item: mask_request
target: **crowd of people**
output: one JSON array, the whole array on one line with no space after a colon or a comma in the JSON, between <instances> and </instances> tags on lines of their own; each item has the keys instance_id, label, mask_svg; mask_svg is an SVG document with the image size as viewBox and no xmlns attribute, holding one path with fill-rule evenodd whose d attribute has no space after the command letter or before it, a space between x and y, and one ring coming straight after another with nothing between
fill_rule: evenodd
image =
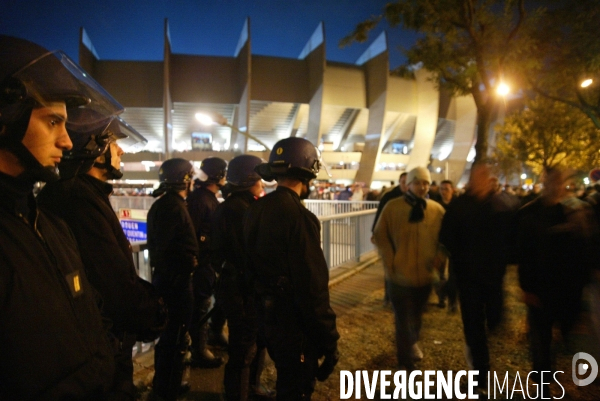
<instances>
[{"instance_id":1,"label":"crowd of people","mask_svg":"<svg viewBox=\"0 0 600 401\"><path fill-rule=\"evenodd\" d=\"M61 51L53 52L21 39L0 35L0 126L0 216L0 342L0 400L134 400L132 349L136 341L156 342L152 399L175 400L191 388L183 379L184 368L216 368L225 363L207 345L227 348L229 358L225 367L224 394L226 400L260 399L309 400L316 384L329 378L339 360L336 316L329 302L329 271L322 251L319 219L301 204L309 195L322 164L316 147L304 138L290 137L275 143L267 163L252 155L238 155L229 162L213 156L203 160L197 172L189 161L177 157L164 161L158 171L159 186L151 195L157 198L148 213L148 247L153 283L137 277L130 246L108 199L114 187L107 181L122 178L120 140L144 140L139 133L119 117L124 108ZM461 311L469 366L484 375L491 369L486 334L500 326L503 314L502 283L507 263L516 263L528 313L530 345L534 371L552 370L552 328L557 323L566 334L573 327L583 288L589 282L599 257L599 191L582 200L572 195L569 169L547 168L538 194L521 200L501 187L488 165L474 164L465 192L458 197L450 180L434 187L428 169L419 166L400 176L399 185L382 195L373 228L373 239L381 254L385 270L386 299L394 309L398 365L410 371L423 356L418 344L423 309L434 284L440 297L440 305ZM275 392L263 390L260 378L267 352L276 365L277 377ZM338 199L361 201L365 197L359 184L340 192ZM263 182L275 181L278 187L264 196ZM47 183L36 197L33 192L35 183Z\"/></svg>"},{"instance_id":2,"label":"crowd of people","mask_svg":"<svg viewBox=\"0 0 600 401\"><path fill-rule=\"evenodd\" d=\"M488 334L497 330L503 322L503 283L507 264L518 264L519 280L528 313L529 341L533 370L537 372L532 378L550 396L549 388L539 373L553 371L552 346L552 328L558 326L565 338L576 323L581 307L583 288L590 284L598 285L600 237L598 229L600 185L584 199L579 199L573 189L574 174L570 169L558 167L547 168L542 175L542 182L530 196L521 198L504 190L486 163L475 163L471 169L469 181L463 194L457 196L450 181L442 181L438 193L431 191L431 178L428 170L421 167L413 169L400 179L407 179L386 202L381 202L373 229L373 239L379 250L385 270L386 298L395 313L397 357L400 368L412 370L423 355L418 345L423 309L432 289L436 287L442 308L447 298L450 312L456 312L458 298L463 325L467 364L484 378L491 369L487 338ZM485 395L486 380L479 380L479 395Z\"/></svg>"}]
</instances>

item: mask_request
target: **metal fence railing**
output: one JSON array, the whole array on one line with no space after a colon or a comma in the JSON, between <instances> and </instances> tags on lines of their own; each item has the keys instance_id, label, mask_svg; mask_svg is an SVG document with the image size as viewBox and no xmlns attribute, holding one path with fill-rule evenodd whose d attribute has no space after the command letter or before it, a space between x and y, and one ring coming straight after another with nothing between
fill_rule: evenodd
<instances>
[{"instance_id":1,"label":"metal fence railing","mask_svg":"<svg viewBox=\"0 0 600 401\"><path fill-rule=\"evenodd\" d=\"M375 250L375 246L371 243L371 230L376 212L375 208L354 212L318 217L321 223L321 245L330 271L345 263L352 261L356 262L360 261L361 256ZM134 262L138 271L139 276L149 281L152 279L146 242L133 242L132 246Z\"/></svg>"},{"instance_id":2,"label":"metal fence railing","mask_svg":"<svg viewBox=\"0 0 600 401\"><path fill-rule=\"evenodd\" d=\"M306 199L304 202L307 208L317 216L329 216L337 214L347 213L364 210L376 209L379 205L379 201L358 201L314 200ZM111 196L110 201L114 211L117 212L121 209L134 209L149 210L156 199L150 196Z\"/></svg>"},{"instance_id":3,"label":"metal fence railing","mask_svg":"<svg viewBox=\"0 0 600 401\"><path fill-rule=\"evenodd\" d=\"M308 199L303 201L308 209L317 216L328 216L365 210L377 209L380 201L348 201L326 200L310 200Z\"/></svg>"}]
</instances>

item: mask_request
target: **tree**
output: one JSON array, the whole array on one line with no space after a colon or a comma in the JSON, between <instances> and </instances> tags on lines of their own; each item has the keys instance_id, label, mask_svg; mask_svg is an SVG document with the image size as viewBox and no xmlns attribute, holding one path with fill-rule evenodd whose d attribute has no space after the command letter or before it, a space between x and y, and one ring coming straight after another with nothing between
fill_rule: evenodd
<instances>
[{"instance_id":1,"label":"tree","mask_svg":"<svg viewBox=\"0 0 600 401\"><path fill-rule=\"evenodd\" d=\"M536 99L527 101L526 107L507 116L504 125L499 128L495 151L497 158L501 161L505 156L513 157L531 167L534 173L539 175L545 167L553 167L559 165L585 171L591 170L600 160L600 154L597 144L600 137L600 130L580 111L564 103L558 102L538 95Z\"/></svg>"},{"instance_id":2,"label":"tree","mask_svg":"<svg viewBox=\"0 0 600 401\"><path fill-rule=\"evenodd\" d=\"M525 59L524 54L530 53L533 45L531 34L544 9L527 13L524 0L399 0L386 5L383 13L357 25L356 30L341 41L341 46L357 41L361 42L367 39L369 31L384 19L393 27L400 24L423 35L414 46L404 52L408 60L407 64L397 69L397 73L407 76L411 75L411 66L421 63L423 67L432 72L438 85L447 89L454 95L472 95L477 109L477 137L475 162L487 157L489 128L498 100L495 90L505 76L515 69L514 65Z\"/></svg>"},{"instance_id":3,"label":"tree","mask_svg":"<svg viewBox=\"0 0 600 401\"><path fill-rule=\"evenodd\" d=\"M531 88L537 93L554 100L559 101L582 111L600 128L600 43L598 39L600 35L600 2L596 0L579 0L575 1L561 1L547 12L547 18L540 20L539 29L533 33L534 46L531 53L526 54L529 61L520 69L524 84ZM582 88L581 83L587 79L594 79L590 86Z\"/></svg>"}]
</instances>

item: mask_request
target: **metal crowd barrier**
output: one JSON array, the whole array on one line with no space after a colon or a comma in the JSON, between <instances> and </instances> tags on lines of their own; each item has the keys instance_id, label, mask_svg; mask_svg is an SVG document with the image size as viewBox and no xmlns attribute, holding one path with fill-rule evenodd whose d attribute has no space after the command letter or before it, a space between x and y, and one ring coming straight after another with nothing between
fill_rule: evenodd
<instances>
[{"instance_id":1,"label":"metal crowd barrier","mask_svg":"<svg viewBox=\"0 0 600 401\"><path fill-rule=\"evenodd\" d=\"M359 262L362 256L376 249L370 240L372 227L375 215L377 209L368 209L359 211L318 217L321 223L321 243L329 271L350 261ZM134 262L138 271L139 276L151 282L151 273L146 242L133 242L132 245Z\"/></svg>"}]
</instances>

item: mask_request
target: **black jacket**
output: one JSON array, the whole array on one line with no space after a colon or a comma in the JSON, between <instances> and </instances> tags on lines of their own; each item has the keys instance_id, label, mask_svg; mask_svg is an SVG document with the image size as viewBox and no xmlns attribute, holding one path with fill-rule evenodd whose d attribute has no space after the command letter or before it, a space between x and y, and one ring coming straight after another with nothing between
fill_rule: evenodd
<instances>
[{"instance_id":1,"label":"black jacket","mask_svg":"<svg viewBox=\"0 0 600 401\"><path fill-rule=\"evenodd\" d=\"M387 203L391 200L399 197L404 194L398 185L391 190L384 194L379 203L371 231L374 231L374 229L383 209Z\"/></svg>"},{"instance_id":2,"label":"black jacket","mask_svg":"<svg viewBox=\"0 0 600 401\"><path fill-rule=\"evenodd\" d=\"M253 203L246 213L244 223L244 239L249 257L250 268L264 286L270 285L273 278L284 276L289 279L291 296L293 303L290 313L295 313L304 328L305 333L313 342L319 351L324 354L335 350L339 336L336 326L336 316L330 305L328 286L329 272L320 244L320 223L316 216L304 207L297 193L285 187L280 186L276 190Z\"/></svg>"},{"instance_id":3,"label":"black jacket","mask_svg":"<svg viewBox=\"0 0 600 401\"><path fill-rule=\"evenodd\" d=\"M0 174L0 303L0 400L32 400L93 399L92 395L110 387L114 370L113 354L97 305L94 291L87 279L75 240L66 224L61 220L38 209L31 193L32 183L19 183L13 178Z\"/></svg>"},{"instance_id":4,"label":"black jacket","mask_svg":"<svg viewBox=\"0 0 600 401\"><path fill-rule=\"evenodd\" d=\"M498 279L503 275L505 267L509 260L509 252L508 235L517 205L511 202L507 202L502 196L490 194L487 198L481 200L471 195L467 192L451 202L444 216L440 233L440 241L448 250L457 272L457 276L463 281L472 281L476 283L481 280Z\"/></svg>"},{"instance_id":5,"label":"black jacket","mask_svg":"<svg viewBox=\"0 0 600 401\"><path fill-rule=\"evenodd\" d=\"M119 337L124 332L139 333L158 324L160 307L157 296L151 293L151 285L142 282L138 276L133 263L131 246L125 235L117 217L110 204L109 196L112 192L112 185L85 174L73 178L46 185L38 196L39 203L64 219L70 227L77 239L87 275L92 285L103 297L103 315L113 321L113 330Z\"/></svg>"},{"instance_id":6,"label":"black jacket","mask_svg":"<svg viewBox=\"0 0 600 401\"><path fill-rule=\"evenodd\" d=\"M199 248L199 265L204 266L210 262L212 245L211 244L211 230L213 214L219 203L214 193L205 187L199 187L192 192L186 199L188 210L194 226Z\"/></svg>"},{"instance_id":7,"label":"black jacket","mask_svg":"<svg viewBox=\"0 0 600 401\"><path fill-rule=\"evenodd\" d=\"M155 274L164 274L172 276L189 276L198 265L198 244L193 224L187 209L185 200L175 192L167 192L153 203L148 213L147 220L147 241L151 265L154 269Z\"/></svg>"},{"instance_id":8,"label":"black jacket","mask_svg":"<svg viewBox=\"0 0 600 401\"><path fill-rule=\"evenodd\" d=\"M573 199L566 203L560 203L550 206L544 204L540 196L521 208L517 214L513 237L516 251L516 260L519 265L519 280L523 290L538 296L544 306L554 309L559 309L571 300L578 303L583 286L588 282L590 272L597 262L599 249L596 222L588 205L584 202Z\"/></svg>"},{"instance_id":9,"label":"black jacket","mask_svg":"<svg viewBox=\"0 0 600 401\"><path fill-rule=\"evenodd\" d=\"M244 213L256 199L253 194L248 191L240 191L234 192L222 203L218 205L213 216L212 238L213 256L212 255L213 266L222 266L223 262L227 262L229 268L234 268L240 272L246 271L247 256L244 250L243 233L243 223Z\"/></svg>"}]
</instances>

